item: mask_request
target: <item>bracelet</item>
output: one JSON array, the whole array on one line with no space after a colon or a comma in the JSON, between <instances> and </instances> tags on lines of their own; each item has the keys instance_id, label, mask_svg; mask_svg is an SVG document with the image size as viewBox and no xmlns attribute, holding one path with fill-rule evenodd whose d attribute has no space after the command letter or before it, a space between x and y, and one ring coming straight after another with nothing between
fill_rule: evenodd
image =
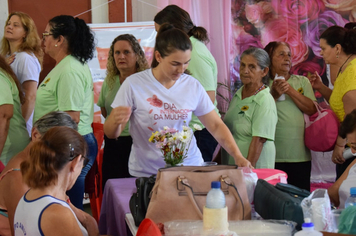
<instances>
[{"instance_id":1,"label":"bracelet","mask_svg":"<svg viewBox=\"0 0 356 236\"><path fill-rule=\"evenodd\" d=\"M345 147L345 145L340 145L336 143L337 146L341 147Z\"/></svg>"}]
</instances>

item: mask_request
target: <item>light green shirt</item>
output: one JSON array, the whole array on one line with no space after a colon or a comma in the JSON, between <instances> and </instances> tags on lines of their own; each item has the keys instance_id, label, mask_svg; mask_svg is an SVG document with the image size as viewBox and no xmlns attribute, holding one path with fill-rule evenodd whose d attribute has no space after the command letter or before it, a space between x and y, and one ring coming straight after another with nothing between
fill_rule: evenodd
<instances>
[{"instance_id":1,"label":"light green shirt","mask_svg":"<svg viewBox=\"0 0 356 236\"><path fill-rule=\"evenodd\" d=\"M10 122L8 133L0 158L5 166L11 158L21 151L27 146L30 141L29 135L26 128L26 123L22 115L21 109L21 105L19 96L19 92L15 83L5 72L0 69L0 106L2 105L9 104L13 105L13 115Z\"/></svg>"},{"instance_id":2,"label":"light green shirt","mask_svg":"<svg viewBox=\"0 0 356 236\"><path fill-rule=\"evenodd\" d=\"M78 131L82 136L93 132L91 125L93 121L94 105L93 80L92 79L91 73L87 64L83 64L72 56L68 55L57 64L41 83L38 89L35 106L33 123L44 115L52 111L80 111L80 120L78 126Z\"/></svg>"},{"instance_id":3,"label":"light green shirt","mask_svg":"<svg viewBox=\"0 0 356 236\"><path fill-rule=\"evenodd\" d=\"M274 168L276 152L274 142L275 130L277 122L277 112L274 100L270 93L270 89L268 87L261 91L255 95L246 98L242 100L242 95L241 95L243 87L241 87L235 94L230 103L226 115L225 113L224 122L230 130L244 158L248 156L249 149L253 136L265 138L268 140L263 144L263 148L259 158L256 164L256 168ZM235 164L233 157L228 154L224 149L222 152L222 162L225 164Z\"/></svg>"},{"instance_id":4,"label":"light green shirt","mask_svg":"<svg viewBox=\"0 0 356 236\"><path fill-rule=\"evenodd\" d=\"M188 66L188 70L192 73L190 74L199 81L206 91L214 91L216 94L217 84L217 66L216 62L214 58L208 49L205 44L200 41L192 36L190 38L192 45L191 59ZM204 127L198 118L193 114L191 121L189 125L192 129L194 124L199 124L202 128ZM215 110L220 117L219 112L217 108L217 103L216 98L214 103L215 107Z\"/></svg>"},{"instance_id":5,"label":"light green shirt","mask_svg":"<svg viewBox=\"0 0 356 236\"><path fill-rule=\"evenodd\" d=\"M100 107L105 108L105 109L107 113L107 117L109 116L113 108L112 109L111 105L121 85L120 80L118 75L115 76L115 81L114 88L110 89L107 83L107 79L106 77L103 83L97 104ZM120 136L130 136L129 129L129 123L128 121L124 129L121 133Z\"/></svg>"},{"instance_id":6,"label":"light green shirt","mask_svg":"<svg viewBox=\"0 0 356 236\"><path fill-rule=\"evenodd\" d=\"M305 125L303 113L296 105L291 98L285 93L285 101L276 101L278 120L275 137L276 153L276 162L305 162L311 160L311 154L309 149L304 145L304 135ZM288 82L292 88L314 101L316 100L312 87L309 81L306 77L297 75L291 75ZM273 80L270 80L270 85L272 85Z\"/></svg>"}]
</instances>

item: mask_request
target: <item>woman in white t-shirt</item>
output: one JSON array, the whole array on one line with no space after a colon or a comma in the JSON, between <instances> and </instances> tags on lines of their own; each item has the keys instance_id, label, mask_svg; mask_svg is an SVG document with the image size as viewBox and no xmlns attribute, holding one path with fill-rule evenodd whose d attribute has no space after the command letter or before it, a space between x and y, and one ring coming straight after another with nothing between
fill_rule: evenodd
<instances>
[{"instance_id":1,"label":"woman in white t-shirt","mask_svg":"<svg viewBox=\"0 0 356 236\"><path fill-rule=\"evenodd\" d=\"M152 143L148 141L153 131L162 130L164 126L181 130L185 122L189 124L193 112L200 119L203 124L214 137L233 157L237 165L252 167L250 162L243 157L231 134L214 109L214 106L201 84L194 78L184 73L188 67L192 46L190 39L184 32L168 24L163 24L160 28L156 38L154 57L152 64L152 68L135 74L127 78L118 92L112 104L113 110L104 123L104 133L110 138L118 138L126 124L130 119L130 133L133 139L133 144L129 160L129 170L131 175L140 177L156 174L158 169L165 166L161 151ZM189 147L187 158L183 160L183 165L201 165L204 161L193 137Z\"/></svg>"},{"instance_id":2,"label":"woman in white t-shirt","mask_svg":"<svg viewBox=\"0 0 356 236\"><path fill-rule=\"evenodd\" d=\"M345 201L350 194L350 187L356 187L356 160L355 160L349 164L347 168L343 173L332 186L328 189L328 193L331 201L335 206L343 209L344 207ZM352 155L356 156L356 108L352 112L346 115L340 127L339 133L340 137L344 139L346 138L347 146L349 146L351 150Z\"/></svg>"},{"instance_id":3,"label":"woman in white t-shirt","mask_svg":"<svg viewBox=\"0 0 356 236\"><path fill-rule=\"evenodd\" d=\"M5 57L21 84L21 86L25 95L25 103L21 106L22 114L25 119L28 132L31 134L32 124L32 120L36 97L37 88L43 59L43 51L41 47L41 42L34 22L30 16L22 12L13 12L8 17L4 29L4 35L1 44L0 53Z\"/></svg>"}]
</instances>

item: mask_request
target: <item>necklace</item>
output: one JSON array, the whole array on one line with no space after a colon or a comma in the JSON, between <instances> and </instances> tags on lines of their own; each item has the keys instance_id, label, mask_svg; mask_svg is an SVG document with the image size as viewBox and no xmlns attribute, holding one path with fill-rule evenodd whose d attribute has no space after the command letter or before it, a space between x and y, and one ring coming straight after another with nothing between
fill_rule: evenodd
<instances>
[{"instance_id":1,"label":"necklace","mask_svg":"<svg viewBox=\"0 0 356 236\"><path fill-rule=\"evenodd\" d=\"M340 74L342 69L345 64L351 57L352 56L355 54L351 54L345 61L340 68L337 74L338 76Z\"/></svg>"},{"instance_id":2,"label":"necklace","mask_svg":"<svg viewBox=\"0 0 356 236\"><path fill-rule=\"evenodd\" d=\"M255 95L260 91L263 89L264 89L265 85L263 83L262 85L259 89L258 88L254 94Z\"/></svg>"}]
</instances>

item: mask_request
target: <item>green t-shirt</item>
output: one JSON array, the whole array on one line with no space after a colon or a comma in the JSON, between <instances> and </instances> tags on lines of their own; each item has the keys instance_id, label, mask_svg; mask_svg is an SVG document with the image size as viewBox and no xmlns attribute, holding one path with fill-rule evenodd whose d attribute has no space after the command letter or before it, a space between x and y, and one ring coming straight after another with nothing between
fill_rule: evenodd
<instances>
[{"instance_id":1,"label":"green t-shirt","mask_svg":"<svg viewBox=\"0 0 356 236\"><path fill-rule=\"evenodd\" d=\"M205 44L200 41L192 36L190 38L192 45L191 59L188 66L188 70L192 73L190 74L199 81L206 91L214 91L216 94L217 84L217 66L216 62L214 58L208 49ZM202 128L204 127L198 118L192 113L192 118L189 125L192 129L194 124L199 124ZM214 103L215 107L215 110L220 117L219 112L217 108L217 103L216 98Z\"/></svg>"},{"instance_id":2,"label":"green t-shirt","mask_svg":"<svg viewBox=\"0 0 356 236\"><path fill-rule=\"evenodd\" d=\"M261 91L255 95L246 98L242 100L242 95L241 95L243 87L241 87L235 94L230 103L226 115L225 113L224 122L230 130L244 158L248 156L249 149L253 136L265 138L268 140L263 144L263 148L259 158L256 164L256 168L274 168L276 151L274 143L274 139L277 120L277 112L274 100L270 93L270 89L268 87ZM235 164L233 157L228 154L224 149L222 152L222 162L225 164Z\"/></svg>"},{"instance_id":3,"label":"green t-shirt","mask_svg":"<svg viewBox=\"0 0 356 236\"><path fill-rule=\"evenodd\" d=\"M78 131L82 136L93 132L91 125L93 121L94 105L93 80L92 79L91 73L87 64L83 64L72 56L68 55L57 64L41 83L38 89L35 106L33 122L36 121L44 115L52 111L80 111L80 120L78 126Z\"/></svg>"},{"instance_id":4,"label":"green t-shirt","mask_svg":"<svg viewBox=\"0 0 356 236\"><path fill-rule=\"evenodd\" d=\"M30 141L29 135L26 128L26 123L22 115L21 106L19 95L19 92L15 83L5 72L0 69L0 106L2 105L9 104L13 105L13 115L11 119L10 118L10 123L7 138L2 152L0 158L5 166L11 158L21 151L27 146Z\"/></svg>"},{"instance_id":5,"label":"green t-shirt","mask_svg":"<svg viewBox=\"0 0 356 236\"><path fill-rule=\"evenodd\" d=\"M311 154L309 149L304 145L304 135L305 125L303 113L296 105L291 98L285 93L285 101L276 101L278 120L275 137L276 153L276 162L305 162L311 160ZM291 75L288 82L292 88L314 101L316 100L312 87L309 81L306 77L297 75ZM270 85L272 85L273 80L270 80Z\"/></svg>"},{"instance_id":6,"label":"green t-shirt","mask_svg":"<svg viewBox=\"0 0 356 236\"><path fill-rule=\"evenodd\" d=\"M110 89L107 83L107 77L103 82L101 90L97 104L99 107L103 107L106 109L107 115L108 116L109 116L113 108L112 109L111 105L121 85L120 80L118 75L116 76L115 77L115 82L114 86L110 91ZM128 121L124 129L121 133L120 136L130 136L129 129L129 123Z\"/></svg>"}]
</instances>

